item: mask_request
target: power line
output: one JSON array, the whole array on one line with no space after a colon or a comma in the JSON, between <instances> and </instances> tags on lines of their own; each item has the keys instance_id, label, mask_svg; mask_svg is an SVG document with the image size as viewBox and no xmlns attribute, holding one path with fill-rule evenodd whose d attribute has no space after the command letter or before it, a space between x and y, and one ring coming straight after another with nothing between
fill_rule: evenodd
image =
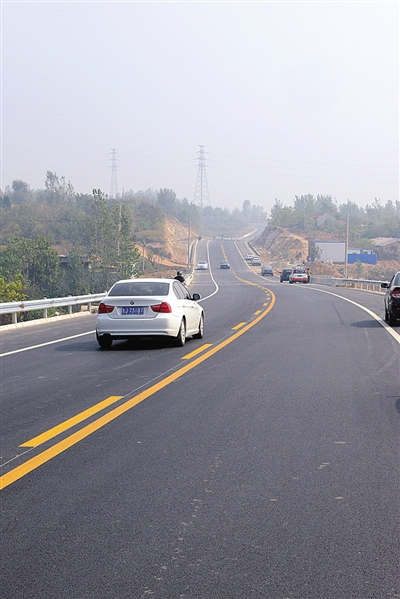
<instances>
[{"instance_id":1,"label":"power line","mask_svg":"<svg viewBox=\"0 0 400 599\"><path fill-rule=\"evenodd\" d=\"M284 163L285 165L289 163L314 165L335 166L347 168L349 167L366 168L374 168L381 169L394 168L394 165L372 165L360 164L320 162L299 160L291 160L272 158L271 159L260 157L255 157L223 154L211 153L207 153L211 156L216 156L249 160L262 161L265 163L271 162L276 163ZM226 160L217 160L209 157L208 162L220 162L230 164L235 164L242 165L247 163L237 162L233 162ZM297 168L295 167L286 167L289 168ZM321 169L313 169L317 171ZM278 168L284 168L283 166Z\"/></svg>"}]
</instances>

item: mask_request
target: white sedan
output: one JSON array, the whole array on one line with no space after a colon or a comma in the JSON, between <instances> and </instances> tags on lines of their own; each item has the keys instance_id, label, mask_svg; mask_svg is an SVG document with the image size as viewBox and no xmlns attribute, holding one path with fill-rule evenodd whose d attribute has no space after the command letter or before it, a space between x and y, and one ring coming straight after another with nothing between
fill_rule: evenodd
<instances>
[{"instance_id":1,"label":"white sedan","mask_svg":"<svg viewBox=\"0 0 400 599\"><path fill-rule=\"evenodd\" d=\"M199 270L207 270L208 268L208 262L206 261L199 261L197 264L196 269Z\"/></svg>"},{"instance_id":2,"label":"white sedan","mask_svg":"<svg viewBox=\"0 0 400 599\"><path fill-rule=\"evenodd\" d=\"M308 275L305 269L295 268L294 268L289 276L289 282L290 284L297 283L302 283L307 284L308 282Z\"/></svg>"},{"instance_id":3,"label":"white sedan","mask_svg":"<svg viewBox=\"0 0 400 599\"><path fill-rule=\"evenodd\" d=\"M184 346L187 334L201 340L204 333L204 315L203 308L197 303L201 296L196 293L191 295L185 286L177 280L154 278L123 280L116 282L102 301L99 306L96 324L96 338L101 348L109 349L114 339L128 339L133 337L164 336L172 337L176 346Z\"/></svg>"}]
</instances>

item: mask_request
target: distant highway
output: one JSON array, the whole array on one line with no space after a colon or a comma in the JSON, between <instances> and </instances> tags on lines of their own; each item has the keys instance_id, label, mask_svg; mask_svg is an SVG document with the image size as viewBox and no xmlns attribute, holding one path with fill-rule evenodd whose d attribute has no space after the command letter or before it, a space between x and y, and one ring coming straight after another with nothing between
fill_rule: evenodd
<instances>
[{"instance_id":1,"label":"distant highway","mask_svg":"<svg viewBox=\"0 0 400 599\"><path fill-rule=\"evenodd\" d=\"M159 341L115 342L110 351L99 350L94 333L95 315L4 331L1 337L1 558L1 599L179 599L379 599L400 596L399 533L400 329L383 326L383 299L376 294L312 285L280 284L278 277L262 277L242 259L247 250L244 240L201 240L196 259L210 262L209 271L196 271L190 289L201 293L205 314L205 336L178 349ZM229 259L231 270L218 269L222 259Z\"/></svg>"}]
</instances>

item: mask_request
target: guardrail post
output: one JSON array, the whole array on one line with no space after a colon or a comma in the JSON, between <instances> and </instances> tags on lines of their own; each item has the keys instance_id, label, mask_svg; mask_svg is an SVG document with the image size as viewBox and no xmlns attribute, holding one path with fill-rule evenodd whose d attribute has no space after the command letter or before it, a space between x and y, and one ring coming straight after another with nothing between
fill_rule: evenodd
<instances>
[{"instance_id":1,"label":"guardrail post","mask_svg":"<svg viewBox=\"0 0 400 599\"><path fill-rule=\"evenodd\" d=\"M12 324L16 324L18 322L17 313L18 312L13 312L12 315Z\"/></svg>"},{"instance_id":2,"label":"guardrail post","mask_svg":"<svg viewBox=\"0 0 400 599\"><path fill-rule=\"evenodd\" d=\"M92 305L91 301L90 303L89 301L87 305L88 307L88 312L91 313Z\"/></svg>"},{"instance_id":3,"label":"guardrail post","mask_svg":"<svg viewBox=\"0 0 400 599\"><path fill-rule=\"evenodd\" d=\"M47 318L48 316L48 310L49 309L45 308L43 310L43 318Z\"/></svg>"},{"instance_id":4,"label":"guardrail post","mask_svg":"<svg viewBox=\"0 0 400 599\"><path fill-rule=\"evenodd\" d=\"M72 314L72 305L69 305L68 308L68 314Z\"/></svg>"}]
</instances>

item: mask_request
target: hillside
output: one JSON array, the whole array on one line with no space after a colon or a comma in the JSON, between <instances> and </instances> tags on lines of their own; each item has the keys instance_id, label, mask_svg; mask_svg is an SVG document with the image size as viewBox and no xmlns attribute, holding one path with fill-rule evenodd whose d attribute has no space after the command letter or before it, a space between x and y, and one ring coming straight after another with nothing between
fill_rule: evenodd
<instances>
[{"instance_id":1,"label":"hillside","mask_svg":"<svg viewBox=\"0 0 400 599\"><path fill-rule=\"evenodd\" d=\"M173 276L177 270L186 270L188 259L188 228L175 218L166 214L164 228L164 245L154 243L144 247L145 258L152 263L153 269L152 276L162 275L163 276ZM198 235L196 231L191 230L191 243L195 240ZM144 248L140 248L142 253Z\"/></svg>"},{"instance_id":2,"label":"hillside","mask_svg":"<svg viewBox=\"0 0 400 599\"><path fill-rule=\"evenodd\" d=\"M308 241L306 238L291 232L286 228L274 226L275 227L267 227L260 236L253 244L264 260L270 262L277 270L281 270L285 266L290 265L299 261L306 262L308 254ZM366 278L374 280L387 280L400 268L400 264L398 260L378 260L378 264L374 265L360 264L348 265L348 276L351 278ZM333 265L316 262L308 264L313 274L340 277L344 277L344 264L337 264Z\"/></svg>"}]
</instances>

